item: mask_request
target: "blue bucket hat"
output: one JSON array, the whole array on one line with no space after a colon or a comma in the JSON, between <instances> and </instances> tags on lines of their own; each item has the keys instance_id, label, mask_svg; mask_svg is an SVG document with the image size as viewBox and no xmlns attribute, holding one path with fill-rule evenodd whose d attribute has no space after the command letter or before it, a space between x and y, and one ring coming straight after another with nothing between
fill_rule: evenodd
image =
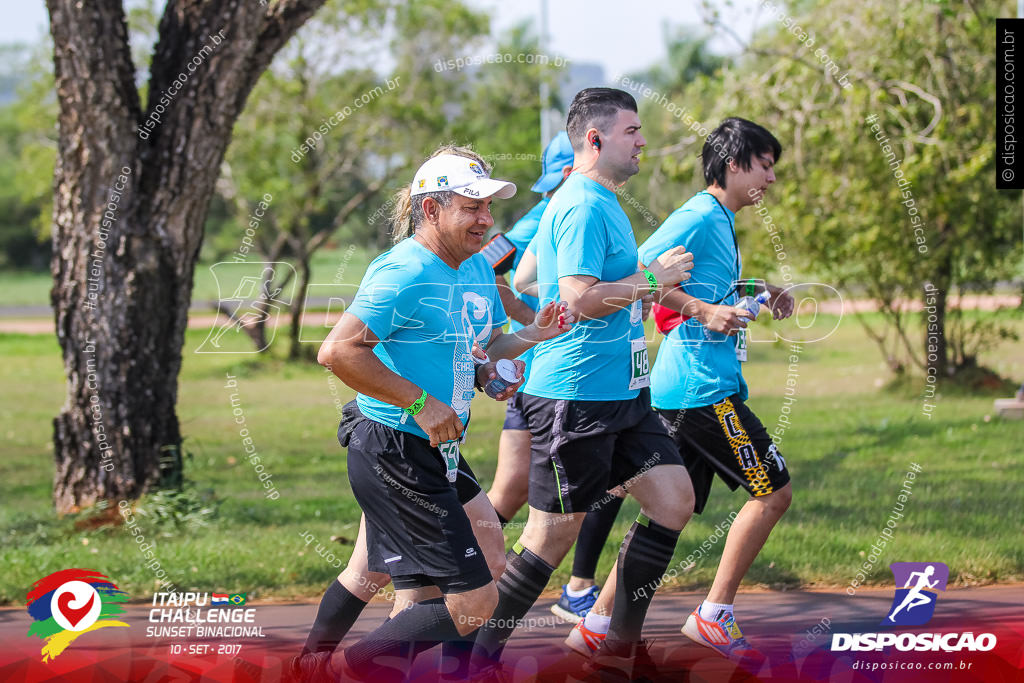
<instances>
[{"instance_id":1,"label":"blue bucket hat","mask_svg":"<svg viewBox=\"0 0 1024 683\"><path fill-rule=\"evenodd\" d=\"M563 180L562 168L567 165L572 165L574 160L574 153L568 136L565 131L561 131L553 138L544 151L542 163L542 175L530 190L537 193L546 193L556 188Z\"/></svg>"}]
</instances>

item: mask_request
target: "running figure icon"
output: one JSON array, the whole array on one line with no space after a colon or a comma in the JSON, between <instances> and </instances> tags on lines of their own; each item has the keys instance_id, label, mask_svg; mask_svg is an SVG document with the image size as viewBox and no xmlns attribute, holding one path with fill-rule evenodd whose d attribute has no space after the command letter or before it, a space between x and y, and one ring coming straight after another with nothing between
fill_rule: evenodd
<instances>
[{"instance_id":1,"label":"running figure icon","mask_svg":"<svg viewBox=\"0 0 1024 683\"><path fill-rule=\"evenodd\" d=\"M905 608L907 612L915 607L932 603L934 598L934 593L930 597L922 592L924 588L935 588L940 580L928 581L935 573L935 565L928 565L922 572L911 572L903 588L910 588L904 599L888 616L889 621L895 623L895 615ZM911 587L913 580L917 577L915 586Z\"/></svg>"}]
</instances>

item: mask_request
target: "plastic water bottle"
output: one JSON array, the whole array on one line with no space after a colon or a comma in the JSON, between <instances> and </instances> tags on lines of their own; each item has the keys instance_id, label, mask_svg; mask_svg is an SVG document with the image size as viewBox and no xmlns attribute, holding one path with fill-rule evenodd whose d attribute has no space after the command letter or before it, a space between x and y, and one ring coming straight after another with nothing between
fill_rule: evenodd
<instances>
[{"instance_id":1,"label":"plastic water bottle","mask_svg":"<svg viewBox=\"0 0 1024 683\"><path fill-rule=\"evenodd\" d=\"M745 296L734 306L738 309L749 312L755 318L759 315L761 304L767 304L770 299L770 295L767 290L755 296Z\"/></svg>"},{"instance_id":2,"label":"plastic water bottle","mask_svg":"<svg viewBox=\"0 0 1024 683\"><path fill-rule=\"evenodd\" d=\"M485 393L492 398L494 398L509 386L518 382L520 378L517 373L517 368L513 361L506 359L502 359L496 362L496 377L490 380L484 388Z\"/></svg>"}]
</instances>

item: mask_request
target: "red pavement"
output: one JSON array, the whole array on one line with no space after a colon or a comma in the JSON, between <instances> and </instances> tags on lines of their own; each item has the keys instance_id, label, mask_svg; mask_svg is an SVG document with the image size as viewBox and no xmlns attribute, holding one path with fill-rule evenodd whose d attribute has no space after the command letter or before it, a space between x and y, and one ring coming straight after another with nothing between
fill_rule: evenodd
<instances>
[{"instance_id":1,"label":"red pavement","mask_svg":"<svg viewBox=\"0 0 1024 683\"><path fill-rule=\"evenodd\" d=\"M736 618L751 643L767 655L768 660L756 677L678 633L683 620L702 597L697 593L659 594L649 614L644 636L653 639L652 657L659 666L657 680L688 681L1019 681L1024 679L1024 585L949 590L940 594L933 620L921 628L887 629L880 625L892 601L892 590L862 590L852 597L842 592L758 592L739 595ZM0 681L279 681L283 662L299 649L316 611L316 603L256 605L254 626L262 627L263 638L147 638L149 605L128 605L127 628L109 628L83 635L63 654L46 665L39 663L41 640L25 636L31 621L24 608L0 608ZM560 647L570 628L547 611L553 601L545 598L532 610L507 647L503 661L513 681L578 681L582 659ZM999 641L994 651L973 653L916 652L858 653L828 651L832 634L880 631L994 633ZM349 636L348 643L382 622L391 605L377 601L369 606ZM420 656L409 680L415 683L434 681L439 664L435 650ZM953 666L953 670L891 670L864 672L852 666ZM227 646L241 644L238 656Z\"/></svg>"}]
</instances>

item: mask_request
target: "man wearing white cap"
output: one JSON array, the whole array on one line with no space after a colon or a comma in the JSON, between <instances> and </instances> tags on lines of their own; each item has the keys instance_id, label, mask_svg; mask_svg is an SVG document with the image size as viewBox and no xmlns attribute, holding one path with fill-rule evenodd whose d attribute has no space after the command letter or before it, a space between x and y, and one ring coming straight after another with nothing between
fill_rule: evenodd
<instances>
[{"instance_id":1,"label":"man wearing white cap","mask_svg":"<svg viewBox=\"0 0 1024 683\"><path fill-rule=\"evenodd\" d=\"M411 186L400 194L396 215L396 236L411 234L371 263L353 302L329 334L319 352L318 360L358 393L356 402L363 417L348 436L348 472L353 491L365 514L370 570L390 573L396 589L415 589L436 586L444 597L417 602L344 651L346 673L363 680L398 681L405 675L393 666L438 643L463 639L489 617L497 600L497 590L454 485L462 458L458 449L475 387L497 377L493 361L516 357L531 346L571 328L573 319L556 301L540 310L534 323L512 336L500 332L506 318L495 288L493 271L479 252L484 234L493 224L489 209L492 197L509 198L517 191L512 183L491 179L485 162L467 150L447 148L420 166ZM336 678L342 665L323 652L305 678ZM471 352L474 341L487 350L492 361L476 366ZM496 394L503 401L515 392L522 380ZM525 364L516 361L520 377Z\"/></svg>"}]
</instances>

